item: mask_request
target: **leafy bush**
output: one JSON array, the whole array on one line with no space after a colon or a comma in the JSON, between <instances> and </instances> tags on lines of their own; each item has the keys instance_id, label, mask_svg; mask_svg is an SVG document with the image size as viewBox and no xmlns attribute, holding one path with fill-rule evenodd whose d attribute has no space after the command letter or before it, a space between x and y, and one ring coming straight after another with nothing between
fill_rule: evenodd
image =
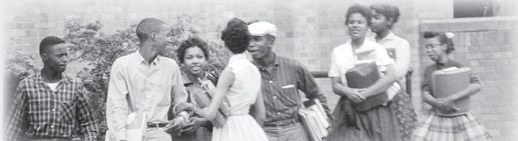
<instances>
[{"instance_id":1,"label":"leafy bush","mask_svg":"<svg viewBox=\"0 0 518 141\"><path fill-rule=\"evenodd\" d=\"M70 51L70 62L75 61L86 65L75 75L84 82L85 87L89 92L89 102L92 105L101 129L101 137L103 137L107 128L105 114L105 105L108 86L108 80L110 73L111 66L116 59L124 55L137 51L139 46L139 42L135 32L136 24L124 29L115 31L114 33L106 33L102 31L102 25L99 21L85 24L81 21L77 19L70 19L65 24L65 34L64 39L71 44ZM197 36L199 32L196 29L192 19L187 16L179 16L173 24L169 36L173 40L168 46L165 56L177 60L176 56L174 52L178 47L183 39L193 36ZM33 63L34 59L30 54L21 54L7 60L8 70L18 75L22 79L40 69L34 67ZM219 42L206 40L209 46L210 58L209 63L221 69L225 66L231 53Z\"/></svg>"}]
</instances>

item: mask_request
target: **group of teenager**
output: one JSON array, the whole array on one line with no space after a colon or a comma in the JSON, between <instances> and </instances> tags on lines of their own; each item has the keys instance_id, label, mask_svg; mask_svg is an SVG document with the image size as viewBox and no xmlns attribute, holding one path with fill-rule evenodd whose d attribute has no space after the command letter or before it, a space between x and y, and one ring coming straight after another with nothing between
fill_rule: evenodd
<instances>
[{"instance_id":1,"label":"group of teenager","mask_svg":"<svg viewBox=\"0 0 518 141\"><path fill-rule=\"evenodd\" d=\"M208 44L198 37L192 37L182 42L176 52L180 64L170 58L162 57L171 38L167 36L171 29L170 25L158 19L150 18L143 19L137 26L136 33L140 41L140 47L137 51L121 57L114 62L111 69L106 104L106 118L109 131L106 136L112 140L128 140L127 129L128 114L134 111L139 111L145 114L147 127L144 134L144 140L249 141L310 141L308 129L303 126L297 110L304 107L300 91L309 99L319 99L331 121L330 134L323 140L334 141L429 141L492 140L486 130L468 113L449 116L444 116L431 112L429 116L418 123L410 95L405 92L400 84L410 67L410 44L405 40L395 35L391 30L400 15L398 8L387 4L374 4L369 7L357 4L348 8L345 17L345 24L350 40L332 49L329 75L334 93L341 96L332 115L328 107L326 97L320 90L312 75L299 61L278 55L272 49L276 47L277 31L276 25L264 21L246 22L237 18L230 19L220 35L227 49L233 53L223 70L209 64ZM22 80L17 87L14 103L10 111L6 130L8 140L28 140L47 141L70 140L78 135L83 140L105 140L98 138L100 131L87 99L87 93L82 82L64 74L68 58L66 42L58 37L50 36L41 40L40 53L44 66L41 71ZM481 81L473 75L470 79L471 84L467 89L446 98L436 98L430 87L431 74L435 71L452 67L464 67L447 56L454 50L451 33L433 32L425 32L424 37L424 48L432 61L436 62L424 69L423 94L424 102L432 106L435 110L456 111L455 101L472 95L481 90ZM348 87L345 73L349 70L353 69L357 63L363 61L374 61L382 76L370 87L360 89ZM203 82L209 82L215 85L214 94L209 106L201 107L193 100L192 93L204 89ZM392 96L389 101L363 111L356 111L351 105L363 102L383 91ZM224 101L229 104L229 114L223 126L215 127L211 122L218 114L220 106ZM183 112L193 113L189 120L180 120L176 117ZM172 133L164 129L170 122L180 126L167 128L177 131ZM369 31L375 32L375 37L369 37Z\"/></svg>"}]
</instances>

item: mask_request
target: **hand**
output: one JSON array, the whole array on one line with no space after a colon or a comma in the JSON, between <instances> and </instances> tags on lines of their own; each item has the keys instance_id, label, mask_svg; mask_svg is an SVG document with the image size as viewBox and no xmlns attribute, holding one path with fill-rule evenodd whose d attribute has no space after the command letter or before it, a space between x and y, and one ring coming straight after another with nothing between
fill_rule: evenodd
<instances>
[{"instance_id":1,"label":"hand","mask_svg":"<svg viewBox=\"0 0 518 141\"><path fill-rule=\"evenodd\" d=\"M170 134L173 135L177 135L181 132L181 128L184 126L185 122L184 120L181 120L177 118L176 118L172 120L165 126L166 130L165 132Z\"/></svg>"},{"instance_id":2,"label":"hand","mask_svg":"<svg viewBox=\"0 0 518 141\"><path fill-rule=\"evenodd\" d=\"M206 120L202 118L196 117L192 117L190 120L190 122L185 124L181 131L183 134L183 132L187 133L191 133L194 132L200 127L207 123L207 120Z\"/></svg>"},{"instance_id":3,"label":"hand","mask_svg":"<svg viewBox=\"0 0 518 141\"><path fill-rule=\"evenodd\" d=\"M438 103L438 108L441 110L446 111L444 112L450 113L460 110L460 108L458 108L458 106L454 104L454 100L450 98L446 97L448 98L438 98L437 100L439 104Z\"/></svg>"},{"instance_id":4,"label":"hand","mask_svg":"<svg viewBox=\"0 0 518 141\"><path fill-rule=\"evenodd\" d=\"M359 103L363 102L366 98L364 97L360 94L361 90L362 89L353 89L354 93L352 94L348 94L346 95L348 99L349 99L355 103Z\"/></svg>"},{"instance_id":5,"label":"hand","mask_svg":"<svg viewBox=\"0 0 518 141\"><path fill-rule=\"evenodd\" d=\"M217 73L216 75L215 71L210 71L212 72L208 72L207 77L206 75L207 79L209 79L215 86L218 80Z\"/></svg>"},{"instance_id":6,"label":"hand","mask_svg":"<svg viewBox=\"0 0 518 141\"><path fill-rule=\"evenodd\" d=\"M194 109L195 105L191 103L189 103L183 102L185 103L181 103L176 106L176 109L175 109L177 113L178 113L182 111L192 111Z\"/></svg>"}]
</instances>

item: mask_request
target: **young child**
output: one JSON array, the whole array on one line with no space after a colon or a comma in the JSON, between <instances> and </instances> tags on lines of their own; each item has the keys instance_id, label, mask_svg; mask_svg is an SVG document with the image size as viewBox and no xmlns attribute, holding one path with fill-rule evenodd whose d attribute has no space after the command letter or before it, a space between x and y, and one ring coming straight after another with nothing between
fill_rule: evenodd
<instances>
[{"instance_id":1,"label":"young child","mask_svg":"<svg viewBox=\"0 0 518 141\"><path fill-rule=\"evenodd\" d=\"M436 98L431 90L431 84L432 72L453 67L461 68L463 65L447 57L454 49L452 39L454 33L445 33L427 32L424 34L425 42L425 48L430 59L436 63L426 67L424 75L423 94L424 102L428 103L434 110L454 112L458 110L458 108L454 103L454 101L471 96L480 91L481 87L480 80L476 77L471 76L469 86L465 89L457 93L445 98ZM486 141L491 140L490 136L487 132L475 119L470 112L448 116L440 115L432 111L431 113L416 129L413 136L413 141L463 141L467 140Z\"/></svg>"}]
</instances>

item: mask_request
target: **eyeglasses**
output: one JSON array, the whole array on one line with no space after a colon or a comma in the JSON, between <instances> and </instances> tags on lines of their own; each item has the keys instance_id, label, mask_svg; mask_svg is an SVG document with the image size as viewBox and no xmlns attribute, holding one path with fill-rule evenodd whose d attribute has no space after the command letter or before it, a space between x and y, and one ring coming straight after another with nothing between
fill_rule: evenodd
<instances>
[{"instance_id":1,"label":"eyeglasses","mask_svg":"<svg viewBox=\"0 0 518 141\"><path fill-rule=\"evenodd\" d=\"M431 49L437 47L435 46L439 46L443 44L428 44L424 46L426 50L427 49Z\"/></svg>"}]
</instances>

